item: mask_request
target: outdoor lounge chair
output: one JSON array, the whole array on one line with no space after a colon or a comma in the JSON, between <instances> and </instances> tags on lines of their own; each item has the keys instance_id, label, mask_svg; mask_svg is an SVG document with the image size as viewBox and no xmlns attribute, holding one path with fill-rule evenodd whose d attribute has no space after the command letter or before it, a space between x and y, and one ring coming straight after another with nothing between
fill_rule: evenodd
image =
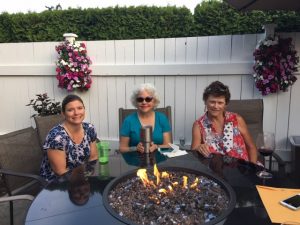
<instances>
[{"instance_id":1,"label":"outdoor lounge chair","mask_svg":"<svg viewBox=\"0 0 300 225\"><path fill-rule=\"evenodd\" d=\"M37 130L39 140L41 148L42 148L43 145L47 135L50 130L56 125L62 122L63 121L63 117L59 114L55 115L50 115L41 117L39 116L34 117L35 122Z\"/></svg>"},{"instance_id":2,"label":"outdoor lounge chair","mask_svg":"<svg viewBox=\"0 0 300 225\"><path fill-rule=\"evenodd\" d=\"M258 134L263 132L263 99L244 99L242 100L230 100L230 101L227 107L227 111L233 112L237 113L243 117L248 127L248 129L254 141L256 140ZM276 161L278 165L278 170L283 176L285 173L285 163L275 151L272 156ZM265 162L264 158L261 154L259 157L261 161Z\"/></svg>"},{"instance_id":3,"label":"outdoor lounge chair","mask_svg":"<svg viewBox=\"0 0 300 225\"><path fill-rule=\"evenodd\" d=\"M37 129L30 127L0 136L0 176L1 180L0 182L2 195L0 202L9 202L10 216L10 224L16 224L13 220L17 218L18 223L23 224L23 216L26 215L28 204L38 193L46 183L39 175L40 171L40 166L43 153L42 146L50 129L59 123L62 122L63 118L60 114L56 115L52 115L41 117L34 117ZM18 216L14 216L14 205L16 205L18 209ZM0 216L5 214L1 211L5 211L6 207L1 208ZM28 202L21 201L19 200L25 200Z\"/></svg>"},{"instance_id":4,"label":"outdoor lounge chair","mask_svg":"<svg viewBox=\"0 0 300 225\"><path fill-rule=\"evenodd\" d=\"M36 130L31 127L30 127L0 136L0 174L2 195L0 202L9 202L10 220L10 224L14 224L14 208L19 206L20 201L14 202L21 199L31 200L31 196L36 196L38 193L46 183L39 175L39 171L42 155L42 151L41 151ZM19 209L18 212L26 215L28 204L23 208ZM1 215L6 215L3 211L7 210L7 207L0 207ZM1 217L0 221L2 221Z\"/></svg>"},{"instance_id":5,"label":"outdoor lounge chair","mask_svg":"<svg viewBox=\"0 0 300 225\"><path fill-rule=\"evenodd\" d=\"M12 225L12 224L17 225L24 225L27 212L31 204L34 199L34 196L25 194L27 195L22 195L8 196L0 197L0 213L1 225L8 225L9 223ZM8 207L9 208L13 211L11 211L10 210L11 216L10 217L6 216L6 212L8 212L9 211ZM9 207L13 206L13 208Z\"/></svg>"}]
</instances>

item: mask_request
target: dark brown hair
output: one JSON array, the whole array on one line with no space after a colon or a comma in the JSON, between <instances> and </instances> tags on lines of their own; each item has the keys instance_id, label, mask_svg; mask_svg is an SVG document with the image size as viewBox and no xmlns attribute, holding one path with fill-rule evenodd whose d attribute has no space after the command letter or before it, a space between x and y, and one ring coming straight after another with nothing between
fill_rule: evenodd
<instances>
[{"instance_id":1,"label":"dark brown hair","mask_svg":"<svg viewBox=\"0 0 300 225\"><path fill-rule=\"evenodd\" d=\"M62 104L62 112L65 112L66 105L71 102L76 100L80 101L83 105L84 106L83 100L78 96L73 94L70 94L68 95L63 99Z\"/></svg>"},{"instance_id":2,"label":"dark brown hair","mask_svg":"<svg viewBox=\"0 0 300 225\"><path fill-rule=\"evenodd\" d=\"M220 97L220 96L224 96L225 98L226 105L229 103L231 95L230 96L230 92L228 86L224 85L222 82L218 81L215 81L210 84L210 85L205 88L203 95L203 100L205 103L209 96Z\"/></svg>"}]
</instances>

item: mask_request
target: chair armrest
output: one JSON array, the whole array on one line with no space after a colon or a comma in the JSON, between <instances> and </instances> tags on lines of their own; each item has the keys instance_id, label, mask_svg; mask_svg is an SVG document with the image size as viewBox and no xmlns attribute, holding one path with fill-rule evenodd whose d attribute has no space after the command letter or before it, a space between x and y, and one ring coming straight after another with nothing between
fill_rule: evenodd
<instances>
[{"instance_id":1,"label":"chair armrest","mask_svg":"<svg viewBox=\"0 0 300 225\"><path fill-rule=\"evenodd\" d=\"M37 175L27 173L17 172L5 169L0 169L0 174L11 176L15 176L27 178L30 178L39 182L42 186L46 186L47 182L41 177Z\"/></svg>"},{"instance_id":2,"label":"chair armrest","mask_svg":"<svg viewBox=\"0 0 300 225\"><path fill-rule=\"evenodd\" d=\"M272 158L273 156L276 160L278 164L278 166L285 166L286 164L276 152L275 151L272 155Z\"/></svg>"},{"instance_id":3,"label":"chair armrest","mask_svg":"<svg viewBox=\"0 0 300 225\"><path fill-rule=\"evenodd\" d=\"M278 165L278 167L279 177L283 177L286 176L286 164L276 152L273 152L272 157L273 158L275 159Z\"/></svg>"},{"instance_id":4,"label":"chair armrest","mask_svg":"<svg viewBox=\"0 0 300 225\"><path fill-rule=\"evenodd\" d=\"M34 196L30 195L26 195L28 194L24 195L20 195L5 197L0 197L0 202L14 201L17 200L27 200L32 201L34 200Z\"/></svg>"}]
</instances>

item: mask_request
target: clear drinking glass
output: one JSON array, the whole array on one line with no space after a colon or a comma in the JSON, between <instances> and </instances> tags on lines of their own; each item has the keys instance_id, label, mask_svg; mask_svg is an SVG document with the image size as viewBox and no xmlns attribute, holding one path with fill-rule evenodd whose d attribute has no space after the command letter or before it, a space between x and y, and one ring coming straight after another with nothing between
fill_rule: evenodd
<instances>
[{"instance_id":1,"label":"clear drinking glass","mask_svg":"<svg viewBox=\"0 0 300 225\"><path fill-rule=\"evenodd\" d=\"M180 136L179 139L179 141L180 147L184 147L185 145L185 137L184 136Z\"/></svg>"},{"instance_id":2,"label":"clear drinking glass","mask_svg":"<svg viewBox=\"0 0 300 225\"><path fill-rule=\"evenodd\" d=\"M259 152L264 156L271 156L275 149L275 137L274 133L268 132L262 132L264 133L259 133L256 140L256 145ZM257 175L259 177L265 179L272 178L272 175L269 171L268 173L264 167L264 170L258 172Z\"/></svg>"}]
</instances>

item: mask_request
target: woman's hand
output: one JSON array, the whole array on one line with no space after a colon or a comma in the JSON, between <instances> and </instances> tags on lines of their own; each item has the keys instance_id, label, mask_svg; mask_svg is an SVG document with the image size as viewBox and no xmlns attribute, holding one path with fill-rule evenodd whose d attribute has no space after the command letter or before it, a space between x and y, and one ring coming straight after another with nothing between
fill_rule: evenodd
<instances>
[{"instance_id":1,"label":"woman's hand","mask_svg":"<svg viewBox=\"0 0 300 225\"><path fill-rule=\"evenodd\" d=\"M205 144L201 144L194 150L196 150L205 157L209 157L211 153L209 149L209 145Z\"/></svg>"},{"instance_id":2,"label":"woman's hand","mask_svg":"<svg viewBox=\"0 0 300 225\"><path fill-rule=\"evenodd\" d=\"M151 142L149 152L150 150L150 154L151 153L157 150L158 149L158 145L156 144L153 143L155 142ZM141 141L137 146L137 148L136 146L138 152L142 153L146 152L145 151L144 147Z\"/></svg>"},{"instance_id":3,"label":"woman's hand","mask_svg":"<svg viewBox=\"0 0 300 225\"><path fill-rule=\"evenodd\" d=\"M153 143L155 142L151 142L150 149L150 151L151 153L157 150L158 149L158 145L156 144Z\"/></svg>"},{"instance_id":4,"label":"woman's hand","mask_svg":"<svg viewBox=\"0 0 300 225\"><path fill-rule=\"evenodd\" d=\"M138 142L140 143L136 146L137 151L141 153L144 153L144 148L142 142Z\"/></svg>"}]
</instances>

